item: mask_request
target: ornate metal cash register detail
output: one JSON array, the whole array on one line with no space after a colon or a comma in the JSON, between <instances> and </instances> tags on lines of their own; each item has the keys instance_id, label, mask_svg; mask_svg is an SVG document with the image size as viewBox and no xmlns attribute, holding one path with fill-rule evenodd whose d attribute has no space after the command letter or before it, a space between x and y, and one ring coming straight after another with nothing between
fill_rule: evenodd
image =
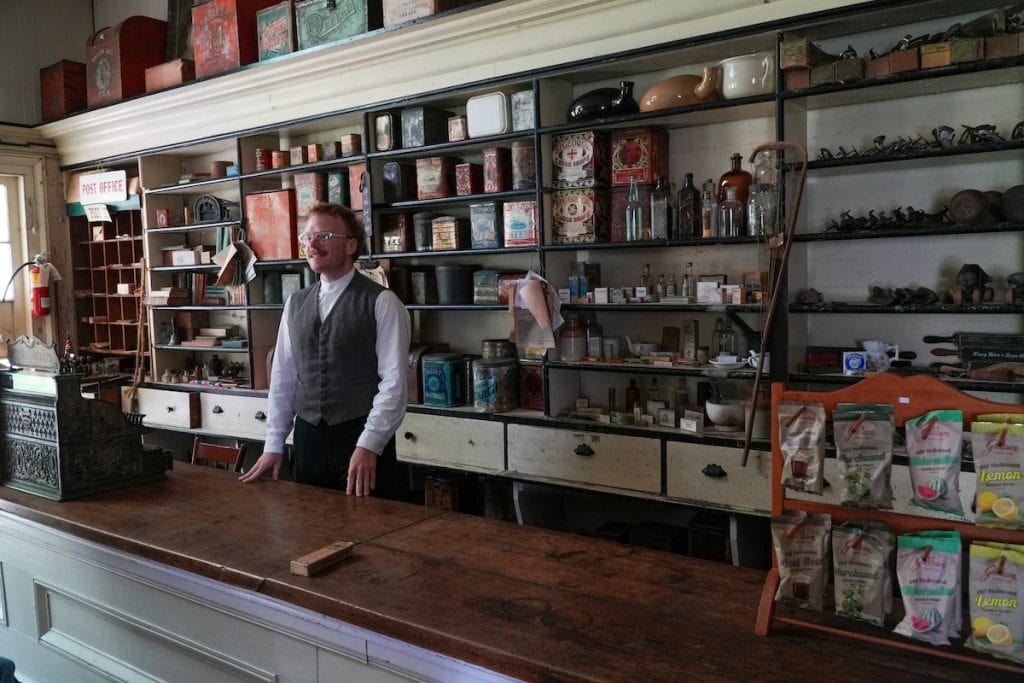
<instances>
[{"instance_id":1,"label":"ornate metal cash register detail","mask_svg":"<svg viewBox=\"0 0 1024 683\"><path fill-rule=\"evenodd\" d=\"M61 501L163 478L171 461L161 449L143 447L141 415L123 414L118 407L103 401L83 398L81 392L82 373L64 372L54 348L38 339L21 336L15 342L7 341L10 369L0 370L0 482L9 487L51 499Z\"/></svg>"}]
</instances>

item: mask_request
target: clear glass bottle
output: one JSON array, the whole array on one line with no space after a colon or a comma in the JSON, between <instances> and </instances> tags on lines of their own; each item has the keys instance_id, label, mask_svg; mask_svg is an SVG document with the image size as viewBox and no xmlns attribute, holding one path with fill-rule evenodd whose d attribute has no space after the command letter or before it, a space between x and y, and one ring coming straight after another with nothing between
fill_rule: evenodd
<instances>
[{"instance_id":1,"label":"clear glass bottle","mask_svg":"<svg viewBox=\"0 0 1024 683\"><path fill-rule=\"evenodd\" d=\"M608 393L608 410L609 414L617 411L616 390L613 388L609 388Z\"/></svg>"},{"instance_id":2,"label":"clear glass bottle","mask_svg":"<svg viewBox=\"0 0 1024 683\"><path fill-rule=\"evenodd\" d=\"M772 154L766 150L758 153L754 162L755 168L747 202L747 234L756 237L774 235L778 230L778 203L776 191L777 187L776 180L777 175Z\"/></svg>"},{"instance_id":3,"label":"clear glass bottle","mask_svg":"<svg viewBox=\"0 0 1024 683\"><path fill-rule=\"evenodd\" d=\"M657 377L653 377L649 386L646 405L646 413L652 415L657 415L657 410L666 407L658 382Z\"/></svg>"},{"instance_id":4,"label":"clear glass bottle","mask_svg":"<svg viewBox=\"0 0 1024 683\"><path fill-rule=\"evenodd\" d=\"M636 379L631 379L629 387L627 387L625 394L625 411L628 413L633 413L635 407L639 402L640 397L639 394L639 389L636 384Z\"/></svg>"},{"instance_id":5,"label":"clear glass bottle","mask_svg":"<svg viewBox=\"0 0 1024 683\"><path fill-rule=\"evenodd\" d=\"M640 281L640 286L646 288L648 295L652 293L651 289L652 283L650 269L650 264L644 264L642 273Z\"/></svg>"},{"instance_id":6,"label":"clear glass bottle","mask_svg":"<svg viewBox=\"0 0 1024 683\"><path fill-rule=\"evenodd\" d=\"M667 288L666 279L664 274L659 274L656 287L656 293L659 300L665 297L667 292Z\"/></svg>"},{"instance_id":7,"label":"clear glass bottle","mask_svg":"<svg viewBox=\"0 0 1024 683\"><path fill-rule=\"evenodd\" d=\"M626 241L638 241L642 239L643 235L642 233L644 224L643 213L643 208L639 198L639 188L635 177L630 178L630 184L627 197L625 224L626 224Z\"/></svg>"},{"instance_id":8,"label":"clear glass bottle","mask_svg":"<svg viewBox=\"0 0 1024 683\"><path fill-rule=\"evenodd\" d=\"M678 286L676 277L675 273L669 273L666 285L666 289L665 296L670 297L678 297Z\"/></svg>"},{"instance_id":9,"label":"clear glass bottle","mask_svg":"<svg viewBox=\"0 0 1024 683\"><path fill-rule=\"evenodd\" d=\"M737 334L730 321L724 319L720 319L723 324L718 349L718 356L729 356L738 357L738 339Z\"/></svg>"},{"instance_id":10,"label":"clear glass bottle","mask_svg":"<svg viewBox=\"0 0 1024 683\"><path fill-rule=\"evenodd\" d=\"M587 356L593 359L598 360L603 357L603 328L592 315L587 318L586 324Z\"/></svg>"},{"instance_id":11,"label":"clear glass bottle","mask_svg":"<svg viewBox=\"0 0 1024 683\"><path fill-rule=\"evenodd\" d=\"M669 195L667 189L667 182L664 177L659 176L650 198L650 239L659 240L669 239L669 222L670 218Z\"/></svg>"},{"instance_id":12,"label":"clear glass bottle","mask_svg":"<svg viewBox=\"0 0 1024 683\"><path fill-rule=\"evenodd\" d=\"M683 415L686 407L689 403L689 399L687 387L685 379L679 378L673 392L673 408L675 412L675 422L678 428L680 418L684 416Z\"/></svg>"},{"instance_id":13,"label":"clear glass bottle","mask_svg":"<svg viewBox=\"0 0 1024 683\"><path fill-rule=\"evenodd\" d=\"M718 206L718 237L737 237L745 233L745 220L746 206L738 199L737 188L732 186L725 188L725 197Z\"/></svg>"},{"instance_id":14,"label":"clear glass bottle","mask_svg":"<svg viewBox=\"0 0 1024 683\"><path fill-rule=\"evenodd\" d=\"M709 178L704 184L702 193L701 208L701 237L704 239L710 239L718 236L718 204L713 191L713 181Z\"/></svg>"},{"instance_id":15,"label":"clear glass bottle","mask_svg":"<svg viewBox=\"0 0 1024 683\"><path fill-rule=\"evenodd\" d=\"M711 342L710 351L712 358L716 358L720 355L722 346L722 338L724 326L724 318L719 318L716 322L711 337Z\"/></svg>"},{"instance_id":16,"label":"clear glass bottle","mask_svg":"<svg viewBox=\"0 0 1024 683\"><path fill-rule=\"evenodd\" d=\"M695 302L695 290L696 286L694 281L693 266L692 262L686 262L682 279L682 288L680 294L684 299L684 303L691 303Z\"/></svg>"},{"instance_id":17,"label":"clear glass bottle","mask_svg":"<svg viewBox=\"0 0 1024 683\"><path fill-rule=\"evenodd\" d=\"M696 238L701 236L701 192L693 185L693 173L685 173L683 184L677 195L676 230L674 238L683 240Z\"/></svg>"}]
</instances>

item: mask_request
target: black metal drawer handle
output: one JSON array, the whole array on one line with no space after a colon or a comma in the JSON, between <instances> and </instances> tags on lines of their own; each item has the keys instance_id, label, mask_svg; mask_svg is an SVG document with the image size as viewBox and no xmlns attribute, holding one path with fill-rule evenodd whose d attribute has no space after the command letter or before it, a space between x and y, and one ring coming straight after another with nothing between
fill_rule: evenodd
<instances>
[{"instance_id":1,"label":"black metal drawer handle","mask_svg":"<svg viewBox=\"0 0 1024 683\"><path fill-rule=\"evenodd\" d=\"M413 432L407 431L403 434L403 439L410 441L416 441L416 437Z\"/></svg>"},{"instance_id":2,"label":"black metal drawer handle","mask_svg":"<svg viewBox=\"0 0 1024 683\"><path fill-rule=\"evenodd\" d=\"M595 454L595 452L589 445L582 443L575 447L574 452L576 455L585 456L591 456Z\"/></svg>"},{"instance_id":3,"label":"black metal drawer handle","mask_svg":"<svg viewBox=\"0 0 1024 683\"><path fill-rule=\"evenodd\" d=\"M258 421L265 421L267 418L266 414L262 411L257 411L254 416L254 418Z\"/></svg>"},{"instance_id":4,"label":"black metal drawer handle","mask_svg":"<svg viewBox=\"0 0 1024 683\"><path fill-rule=\"evenodd\" d=\"M167 406L166 410L169 413L176 411L174 406Z\"/></svg>"},{"instance_id":5,"label":"black metal drawer handle","mask_svg":"<svg viewBox=\"0 0 1024 683\"><path fill-rule=\"evenodd\" d=\"M705 466L701 471L706 476L714 478L722 478L727 476L727 473L719 464L712 463Z\"/></svg>"},{"instance_id":6,"label":"black metal drawer handle","mask_svg":"<svg viewBox=\"0 0 1024 683\"><path fill-rule=\"evenodd\" d=\"M222 407L218 405L212 408L212 413L215 414L222 414L224 411Z\"/></svg>"}]
</instances>

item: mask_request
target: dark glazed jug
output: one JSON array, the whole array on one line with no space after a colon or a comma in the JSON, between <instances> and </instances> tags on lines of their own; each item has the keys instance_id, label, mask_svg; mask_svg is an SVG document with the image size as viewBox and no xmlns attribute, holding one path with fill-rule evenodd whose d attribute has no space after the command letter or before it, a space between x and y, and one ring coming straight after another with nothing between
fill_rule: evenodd
<instances>
[{"instance_id":1,"label":"dark glazed jug","mask_svg":"<svg viewBox=\"0 0 1024 683\"><path fill-rule=\"evenodd\" d=\"M639 112L639 106L632 96L634 84L632 81L620 81L620 89L610 88L600 88L587 92L575 99L568 110L567 119L570 123L586 121L611 116L630 114Z\"/></svg>"}]
</instances>

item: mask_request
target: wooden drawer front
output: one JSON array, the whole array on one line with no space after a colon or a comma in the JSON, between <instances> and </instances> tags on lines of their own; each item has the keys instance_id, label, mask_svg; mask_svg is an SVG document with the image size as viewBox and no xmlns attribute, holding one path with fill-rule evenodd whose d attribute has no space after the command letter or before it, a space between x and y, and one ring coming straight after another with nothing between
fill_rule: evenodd
<instances>
[{"instance_id":1,"label":"wooden drawer front","mask_svg":"<svg viewBox=\"0 0 1024 683\"><path fill-rule=\"evenodd\" d=\"M659 493L661 489L660 440L654 439L510 424L508 428L508 449L509 471L525 475L563 480L570 483L581 483L654 493Z\"/></svg>"},{"instance_id":2,"label":"wooden drawer front","mask_svg":"<svg viewBox=\"0 0 1024 683\"><path fill-rule=\"evenodd\" d=\"M265 438L266 428L267 398L252 396L236 396L220 394L209 394L203 393L201 397L202 423L204 431L244 438L261 440Z\"/></svg>"},{"instance_id":3,"label":"wooden drawer front","mask_svg":"<svg viewBox=\"0 0 1024 683\"><path fill-rule=\"evenodd\" d=\"M502 422L446 417L408 412L396 433L396 447L399 460L416 463L455 468L480 472L499 473L504 471L504 430Z\"/></svg>"},{"instance_id":4,"label":"wooden drawer front","mask_svg":"<svg viewBox=\"0 0 1024 683\"><path fill-rule=\"evenodd\" d=\"M144 424L148 426L159 426L181 428L199 428L202 424L199 406L199 395L195 392L184 392L141 387L136 390L137 404L137 412L145 415ZM122 410L132 411L132 401L126 397L127 389L122 389Z\"/></svg>"},{"instance_id":5,"label":"wooden drawer front","mask_svg":"<svg viewBox=\"0 0 1024 683\"><path fill-rule=\"evenodd\" d=\"M667 444L667 492L668 496L720 508L743 511L770 512L771 502L770 475L770 453L763 451L752 451L746 468L742 467L742 449L694 443L673 441ZM725 472L724 476L716 477L704 473L705 467L716 464Z\"/></svg>"}]
</instances>

